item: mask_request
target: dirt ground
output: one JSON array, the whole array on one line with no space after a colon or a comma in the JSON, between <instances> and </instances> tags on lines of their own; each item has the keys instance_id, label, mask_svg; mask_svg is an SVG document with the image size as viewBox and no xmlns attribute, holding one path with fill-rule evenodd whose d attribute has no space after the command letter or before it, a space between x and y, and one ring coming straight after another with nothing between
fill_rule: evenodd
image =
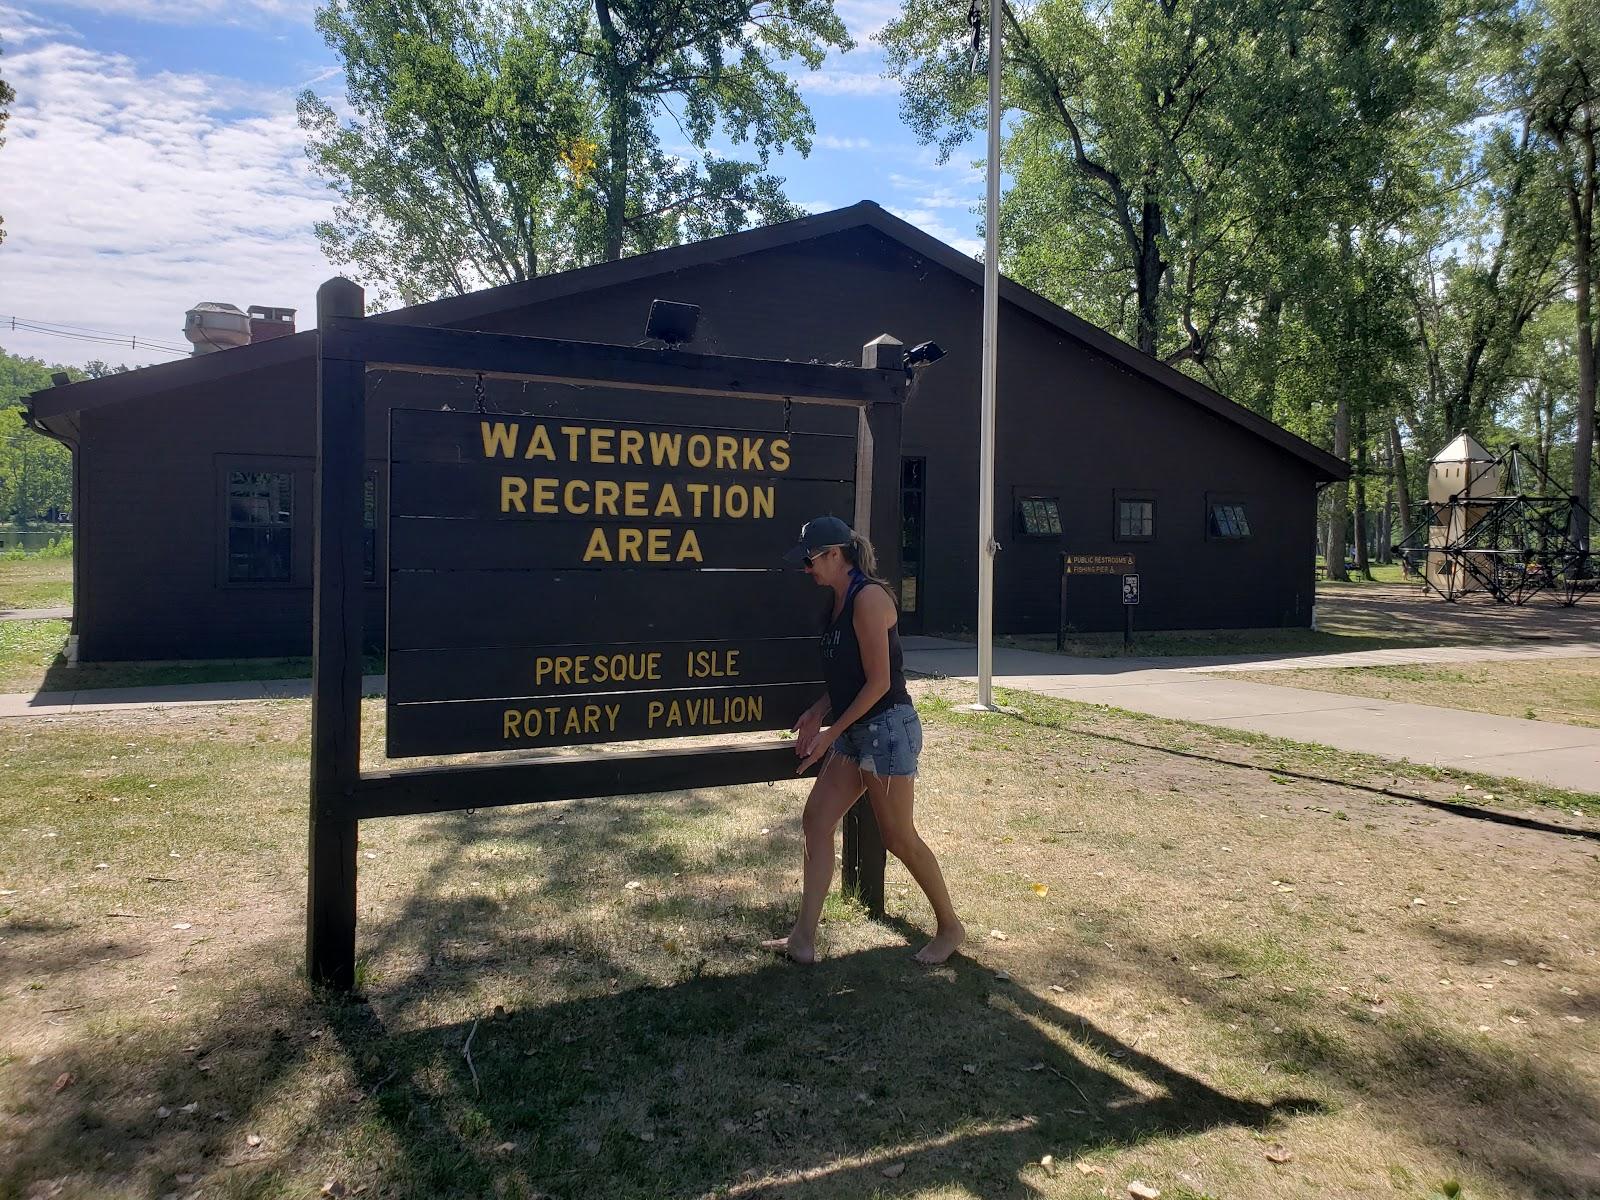
<instances>
[{"instance_id":1,"label":"dirt ground","mask_svg":"<svg viewBox=\"0 0 1600 1200\"><path fill-rule=\"evenodd\" d=\"M785 927L798 883L800 783L377 821L361 831L361 1005L308 1001L302 977L307 709L297 702L0 725L0 1197L315 1196L322 1187L374 1196L1122 1197L1136 1180L1175 1198L1419 1197L1457 1183L1470 1198L1600 1195L1600 820L1428 772L1398 772L1349 756L1020 696L1018 715L961 715L959 685L916 685L928 729L918 823L941 858L972 938L947 968L919 970L906 953L931 925L927 906L903 868L891 861L886 924L830 903L818 969L774 963L751 946ZM368 750L381 735L380 708L368 705Z\"/></svg>"},{"instance_id":2,"label":"dirt ground","mask_svg":"<svg viewBox=\"0 0 1600 1200\"><path fill-rule=\"evenodd\" d=\"M1522 606L1499 605L1486 595L1474 594L1450 603L1416 585L1377 584L1354 586L1319 584L1316 603L1318 627L1333 632L1417 636L1439 644L1484 642L1600 642L1600 594L1567 609L1544 597Z\"/></svg>"}]
</instances>

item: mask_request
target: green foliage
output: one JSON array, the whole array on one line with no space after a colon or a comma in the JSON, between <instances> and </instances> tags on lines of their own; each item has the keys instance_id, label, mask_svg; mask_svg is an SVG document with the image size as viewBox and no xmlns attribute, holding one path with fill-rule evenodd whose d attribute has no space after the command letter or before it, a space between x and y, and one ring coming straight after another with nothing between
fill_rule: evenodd
<instances>
[{"instance_id":1,"label":"green foliage","mask_svg":"<svg viewBox=\"0 0 1600 1200\"><path fill-rule=\"evenodd\" d=\"M344 64L351 121L308 90L298 106L312 161L341 199L333 218L316 227L323 249L334 262L353 264L381 298L410 302L507 282L798 215L766 168L770 153L788 146L809 151L812 120L779 62L793 57L815 67L827 46L848 44L829 0L727 0L691 6L597 0L591 5L543 3L514 7L489 0L433 0L418 6L387 0L331 0L318 12L317 26ZM699 157L667 153L653 130L662 113L670 113ZM719 158L706 149L717 130L757 151L753 163Z\"/></svg>"},{"instance_id":2,"label":"green foliage","mask_svg":"<svg viewBox=\"0 0 1600 1200\"><path fill-rule=\"evenodd\" d=\"M83 371L47 365L40 360L12 355L0 348L0 520L13 518L22 526L45 518L51 512L71 509L71 455L63 445L32 430L21 419L23 396L51 385L51 373L62 370L81 379Z\"/></svg>"}]
</instances>

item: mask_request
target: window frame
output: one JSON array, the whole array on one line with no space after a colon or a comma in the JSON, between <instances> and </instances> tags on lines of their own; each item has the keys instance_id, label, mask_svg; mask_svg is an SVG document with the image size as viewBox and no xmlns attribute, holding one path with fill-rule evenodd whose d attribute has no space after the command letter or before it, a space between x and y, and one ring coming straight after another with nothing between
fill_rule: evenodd
<instances>
[{"instance_id":1,"label":"window frame","mask_svg":"<svg viewBox=\"0 0 1600 1200\"><path fill-rule=\"evenodd\" d=\"M1240 493L1208 492L1205 498L1205 505L1202 516L1205 541L1221 543L1241 543L1253 541L1257 534L1250 517L1251 501L1249 497ZM1226 533L1226 526L1219 520L1218 529L1222 532L1213 532L1212 514L1217 508L1238 509L1238 515L1243 521L1245 533Z\"/></svg>"},{"instance_id":2,"label":"window frame","mask_svg":"<svg viewBox=\"0 0 1600 1200\"><path fill-rule=\"evenodd\" d=\"M1115 489L1113 494L1112 515L1112 541L1122 543L1148 543L1156 541L1159 530L1158 517L1159 504L1157 494L1152 490ZM1149 504L1150 508L1150 532L1146 534L1123 534L1122 529L1122 505L1137 503Z\"/></svg>"},{"instance_id":3,"label":"window frame","mask_svg":"<svg viewBox=\"0 0 1600 1200\"><path fill-rule=\"evenodd\" d=\"M220 588L254 591L288 590L307 586L308 548L304 545L309 527L305 511L309 496L312 471L309 460L291 456L217 455L215 465L215 510L217 514L216 555L216 581ZM236 474L262 474L288 476L290 521L281 527L289 531L288 578L265 580L234 579L231 575L231 530L236 527L231 515L232 477Z\"/></svg>"},{"instance_id":4,"label":"window frame","mask_svg":"<svg viewBox=\"0 0 1600 1200\"><path fill-rule=\"evenodd\" d=\"M1065 528L1061 513L1061 503L1059 494L1052 494L1034 489L1019 489L1015 490L1013 498L1013 523L1016 536L1033 541L1061 540L1065 534ZM1031 502L1045 502L1052 506L1056 529L1039 532L1029 531L1023 507Z\"/></svg>"}]
</instances>

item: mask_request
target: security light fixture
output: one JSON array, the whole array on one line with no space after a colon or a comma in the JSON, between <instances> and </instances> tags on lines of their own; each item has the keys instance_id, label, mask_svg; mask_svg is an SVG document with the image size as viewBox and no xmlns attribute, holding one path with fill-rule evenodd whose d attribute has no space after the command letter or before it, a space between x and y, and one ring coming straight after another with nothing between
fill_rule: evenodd
<instances>
[{"instance_id":1,"label":"security light fixture","mask_svg":"<svg viewBox=\"0 0 1600 1200\"><path fill-rule=\"evenodd\" d=\"M904 365L909 369L921 368L935 363L946 356L946 352L935 342L930 340L914 346L907 350L904 355Z\"/></svg>"},{"instance_id":2,"label":"security light fixture","mask_svg":"<svg viewBox=\"0 0 1600 1200\"><path fill-rule=\"evenodd\" d=\"M698 305L654 299L650 309L645 333L647 338L657 340L672 348L676 348L693 339L700 311Z\"/></svg>"}]
</instances>

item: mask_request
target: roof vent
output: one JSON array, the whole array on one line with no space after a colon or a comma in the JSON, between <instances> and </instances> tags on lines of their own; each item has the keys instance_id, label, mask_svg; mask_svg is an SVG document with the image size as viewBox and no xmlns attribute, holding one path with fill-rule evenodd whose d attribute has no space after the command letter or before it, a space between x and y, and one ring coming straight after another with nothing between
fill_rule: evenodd
<instances>
[{"instance_id":1,"label":"roof vent","mask_svg":"<svg viewBox=\"0 0 1600 1200\"><path fill-rule=\"evenodd\" d=\"M229 348L246 345L251 341L251 322L244 312L230 304L214 302L201 302L186 312L183 334L194 346L193 355L202 355Z\"/></svg>"}]
</instances>

